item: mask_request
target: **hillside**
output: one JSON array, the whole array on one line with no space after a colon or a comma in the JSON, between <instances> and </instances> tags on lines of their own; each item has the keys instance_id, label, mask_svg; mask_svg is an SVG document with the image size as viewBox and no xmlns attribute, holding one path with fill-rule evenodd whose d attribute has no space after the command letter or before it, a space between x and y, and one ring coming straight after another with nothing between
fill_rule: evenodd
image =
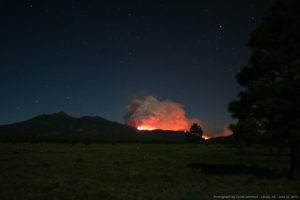
<instances>
[{"instance_id":1,"label":"hillside","mask_svg":"<svg viewBox=\"0 0 300 200\"><path fill-rule=\"evenodd\" d=\"M117 141L132 142L136 141L143 142L184 142L184 133L180 132L156 130L154 131L138 131L131 127L115 122L113 122L97 116L93 117L86 116L78 118L73 117L63 112L59 112L57 113L40 115L31 119L13 124L5 125L0 125L0 141L31 141L54 142L82 142L86 143L91 142L100 142Z\"/></svg>"}]
</instances>

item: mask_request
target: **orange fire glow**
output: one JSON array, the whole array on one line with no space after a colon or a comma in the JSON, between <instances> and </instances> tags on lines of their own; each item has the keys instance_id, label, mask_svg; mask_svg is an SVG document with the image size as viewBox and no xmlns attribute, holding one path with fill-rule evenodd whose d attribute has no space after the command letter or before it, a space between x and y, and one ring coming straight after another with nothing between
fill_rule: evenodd
<instances>
[{"instance_id":1,"label":"orange fire glow","mask_svg":"<svg viewBox=\"0 0 300 200\"><path fill-rule=\"evenodd\" d=\"M187 120L183 119L174 120L173 122L170 120L163 120L159 118L149 118L151 119L136 120L134 126L139 130L153 130L157 129L162 130L181 131L185 131L188 130L189 126L189 122Z\"/></svg>"},{"instance_id":2,"label":"orange fire glow","mask_svg":"<svg viewBox=\"0 0 300 200\"><path fill-rule=\"evenodd\" d=\"M152 130L159 129L157 130L180 131L188 131L193 123L196 123L202 125L201 121L197 119L187 117L184 108L181 104L168 100L161 101L153 96L148 96L142 99L136 99L126 106L125 110L125 114L124 118L127 125L134 127L139 130Z\"/></svg>"},{"instance_id":3,"label":"orange fire glow","mask_svg":"<svg viewBox=\"0 0 300 200\"><path fill-rule=\"evenodd\" d=\"M207 140L211 138L208 136L203 135L202 138L205 140Z\"/></svg>"},{"instance_id":4,"label":"orange fire glow","mask_svg":"<svg viewBox=\"0 0 300 200\"><path fill-rule=\"evenodd\" d=\"M206 125L200 120L195 118L191 118L186 115L183 105L173 101L169 100L164 100L162 101L153 96L145 96L147 97L132 100L125 108L124 112L124 120L127 125L134 127L138 130L153 130L160 129L158 130L181 131L188 132L192 124L195 123L199 124L205 133L206 134L201 137L205 140L218 136L227 136L233 134L227 123L223 129L224 130L214 129L210 126Z\"/></svg>"},{"instance_id":5,"label":"orange fire glow","mask_svg":"<svg viewBox=\"0 0 300 200\"><path fill-rule=\"evenodd\" d=\"M149 126L145 125L147 126L140 125L142 126L138 126L137 129L140 130L150 130L148 131L152 130L155 130L157 128Z\"/></svg>"}]
</instances>

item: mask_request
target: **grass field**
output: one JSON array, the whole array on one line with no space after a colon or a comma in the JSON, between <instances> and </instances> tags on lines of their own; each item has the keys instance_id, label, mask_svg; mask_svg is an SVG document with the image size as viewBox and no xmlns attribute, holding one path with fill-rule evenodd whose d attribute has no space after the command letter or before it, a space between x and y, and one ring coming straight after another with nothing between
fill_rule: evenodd
<instances>
[{"instance_id":1,"label":"grass field","mask_svg":"<svg viewBox=\"0 0 300 200\"><path fill-rule=\"evenodd\" d=\"M300 198L300 181L289 181L285 173L288 167L288 156L271 156L266 154L267 150L260 146L253 147L245 153L241 154L238 149L230 145L221 145L161 144L93 144L87 145L73 144L0 144L0 200L25 200L29 199L50 200L69 199L73 200L80 199L86 200L91 199L167 199L218 199L220 195L234 195L237 199L239 194L245 196L252 195L259 196L264 195L296 195Z\"/></svg>"}]
</instances>

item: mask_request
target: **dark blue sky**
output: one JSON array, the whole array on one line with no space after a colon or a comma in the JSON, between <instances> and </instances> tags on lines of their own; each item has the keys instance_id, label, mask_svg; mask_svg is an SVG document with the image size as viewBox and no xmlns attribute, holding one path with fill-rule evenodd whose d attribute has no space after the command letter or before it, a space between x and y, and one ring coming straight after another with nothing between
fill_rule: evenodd
<instances>
[{"instance_id":1,"label":"dark blue sky","mask_svg":"<svg viewBox=\"0 0 300 200\"><path fill-rule=\"evenodd\" d=\"M71 0L67 1L33 0L0 0L0 105L0 124L12 123L26 119L42 113L50 113L62 110L74 116L91 115L98 115L113 121L123 122L123 111L126 104L136 95L151 94L162 100L169 99L184 105L188 116L199 118L209 124L219 127L231 121L227 108L228 103L236 97L240 89L235 80L235 75L248 61L251 52L247 47L249 34L259 23L264 11L271 5L272 0L235 0L223 1L219 0L187 1L97 1Z\"/></svg>"}]
</instances>

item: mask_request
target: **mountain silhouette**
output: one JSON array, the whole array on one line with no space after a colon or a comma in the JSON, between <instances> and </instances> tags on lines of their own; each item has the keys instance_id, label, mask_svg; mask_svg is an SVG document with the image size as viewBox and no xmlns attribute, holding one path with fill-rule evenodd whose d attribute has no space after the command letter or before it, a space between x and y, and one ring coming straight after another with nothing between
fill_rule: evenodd
<instances>
[{"instance_id":1,"label":"mountain silhouette","mask_svg":"<svg viewBox=\"0 0 300 200\"><path fill-rule=\"evenodd\" d=\"M90 142L184 142L185 137L184 132L156 130L152 131L139 131L132 127L115 122L113 122L97 116L92 117L88 116L77 118L71 116L63 112L58 112L51 114L43 114L25 121L7 125L0 125L0 141L4 142L8 141L15 142L21 141L46 142L81 142L85 143Z\"/></svg>"}]
</instances>

